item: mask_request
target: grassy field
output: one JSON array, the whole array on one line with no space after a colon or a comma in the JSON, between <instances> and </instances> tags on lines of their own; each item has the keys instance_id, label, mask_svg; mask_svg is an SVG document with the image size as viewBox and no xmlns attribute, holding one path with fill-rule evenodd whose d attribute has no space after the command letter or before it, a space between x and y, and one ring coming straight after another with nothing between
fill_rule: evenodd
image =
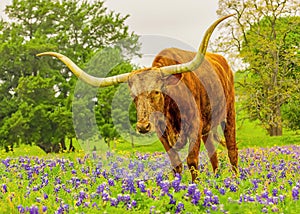
<instances>
[{"instance_id":1,"label":"grassy field","mask_svg":"<svg viewBox=\"0 0 300 214\"><path fill-rule=\"evenodd\" d=\"M238 124L237 137L239 149L239 175L235 176L232 171L224 148L218 146L219 160L219 170L217 176L213 173L203 146L200 154L199 179L195 184L190 182L190 174L185 165L182 176L174 176L170 170L170 163L159 141L146 146L135 145L133 149L130 143L112 143L110 151L102 142L102 149L88 155L86 155L80 147L80 143L76 142L77 151L73 153L45 154L38 147L21 145L13 152L7 153L0 151L0 213L122 213L126 212L137 213L297 213L300 207L299 193L300 189L300 137L297 132L285 131L282 137L269 137L257 124L246 121L241 128ZM93 142L96 146L101 142ZM88 147L93 148L94 144Z\"/></svg>"},{"instance_id":2,"label":"grassy field","mask_svg":"<svg viewBox=\"0 0 300 214\"><path fill-rule=\"evenodd\" d=\"M245 121L243 122L237 122L237 141L239 149L262 147L282 146L294 144L295 145L300 145L300 131L283 130L283 136L273 137L268 136L265 130L256 123L254 122ZM151 152L149 153L158 152L164 152L164 148L158 140L148 145L140 145L140 142L132 147L131 143L127 143L121 142L111 143L111 149L118 152ZM0 153L0 159L8 156L15 156L15 157L27 155L36 156L46 155L41 149L36 146L28 146L22 145L19 147L15 148L14 152L5 153L3 149ZM108 149L107 145L102 141L97 141L93 142L90 142L89 147L91 151L95 146L105 151ZM78 143L74 138L74 145L78 153L83 152L82 144ZM200 148L204 151L204 145Z\"/></svg>"}]
</instances>

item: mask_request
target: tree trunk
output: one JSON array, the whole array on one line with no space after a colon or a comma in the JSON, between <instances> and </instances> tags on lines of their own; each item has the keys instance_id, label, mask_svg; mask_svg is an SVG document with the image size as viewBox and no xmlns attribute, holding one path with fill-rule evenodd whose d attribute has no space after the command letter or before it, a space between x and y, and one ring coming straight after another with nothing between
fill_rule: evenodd
<instances>
[{"instance_id":1,"label":"tree trunk","mask_svg":"<svg viewBox=\"0 0 300 214\"><path fill-rule=\"evenodd\" d=\"M280 106L277 106L273 112L274 112L273 115L273 121L270 121L270 126L268 130L270 136L282 136L282 119Z\"/></svg>"},{"instance_id":2,"label":"tree trunk","mask_svg":"<svg viewBox=\"0 0 300 214\"><path fill-rule=\"evenodd\" d=\"M270 136L282 136L282 127L280 126L270 126L269 130L268 131Z\"/></svg>"},{"instance_id":3,"label":"tree trunk","mask_svg":"<svg viewBox=\"0 0 300 214\"><path fill-rule=\"evenodd\" d=\"M70 152L74 152L75 151L75 147L73 146L73 142L72 138L70 138L70 142L69 149Z\"/></svg>"}]
</instances>

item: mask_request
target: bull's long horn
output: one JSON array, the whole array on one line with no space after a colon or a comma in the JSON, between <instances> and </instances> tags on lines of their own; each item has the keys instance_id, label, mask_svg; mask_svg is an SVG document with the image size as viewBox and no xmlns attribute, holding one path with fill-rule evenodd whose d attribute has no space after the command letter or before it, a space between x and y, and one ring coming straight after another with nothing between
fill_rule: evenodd
<instances>
[{"instance_id":1,"label":"bull's long horn","mask_svg":"<svg viewBox=\"0 0 300 214\"><path fill-rule=\"evenodd\" d=\"M220 18L211 25L207 30L202 41L197 53L193 60L187 63L175 65L168 66L162 67L160 69L163 75L167 75L181 73L195 70L196 69L200 66L204 59L205 54L207 49L209 40L214 30L219 23L228 18L236 14L231 14Z\"/></svg>"},{"instance_id":2,"label":"bull's long horn","mask_svg":"<svg viewBox=\"0 0 300 214\"><path fill-rule=\"evenodd\" d=\"M76 76L85 82L93 86L100 87L104 87L114 85L125 82L127 81L130 73L127 73L105 78L98 78L90 75L85 72L76 65L72 60L65 56L61 54L54 52L45 52L43 53L37 54L37 56L53 56L57 58L63 62Z\"/></svg>"}]
</instances>

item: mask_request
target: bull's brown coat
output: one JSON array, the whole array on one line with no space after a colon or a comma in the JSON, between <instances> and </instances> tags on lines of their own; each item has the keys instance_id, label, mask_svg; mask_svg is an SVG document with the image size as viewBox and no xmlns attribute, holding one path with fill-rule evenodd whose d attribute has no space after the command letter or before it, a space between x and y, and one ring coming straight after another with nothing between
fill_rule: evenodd
<instances>
[{"instance_id":1,"label":"bull's brown coat","mask_svg":"<svg viewBox=\"0 0 300 214\"><path fill-rule=\"evenodd\" d=\"M217 155L213 143L211 129L224 122L224 134L229 157L234 170L236 170L238 157L235 135L234 81L233 80L233 74L227 62L222 56L210 53L206 53L204 61L197 70L190 72L163 77L159 74L159 67L177 64L181 64L192 60L196 53L173 48L163 50L157 55L153 62L153 69L139 71L135 72L129 79L129 85L133 94L138 114L138 130L143 133L150 131L150 120L151 114L158 111L163 113L165 119L163 120L158 117L154 117L153 124L160 139L169 156L175 172L181 173L182 169L182 164L177 151L182 148L189 141L189 150L187 158L187 162L192 174L192 181L197 177L195 171L198 167L199 151L201 140L202 139L208 152L212 166L215 172L218 165Z\"/></svg>"},{"instance_id":2,"label":"bull's brown coat","mask_svg":"<svg viewBox=\"0 0 300 214\"><path fill-rule=\"evenodd\" d=\"M215 130L219 123L223 125L226 144L230 161L236 173L237 167L238 154L235 137L235 120L234 97L233 75L225 59L221 56L216 54L206 53L207 48L210 36L217 25L224 20L234 15L234 13L220 18L216 21L208 28L197 52L195 53L173 48L164 50L154 59L152 68L138 70L128 73L105 78L98 78L90 75L83 71L71 60L67 57L61 54L53 52L45 52L37 55L42 56L48 55L56 57L66 64L76 76L91 85L99 87L104 87L124 82L128 82L137 110L137 130L142 133L146 133L155 128L158 135L169 156L175 172L181 173L182 169L182 163L177 152L189 142L188 147L187 163L191 172L193 182L196 177L195 171L198 167L200 142L203 140L207 149L214 171L216 171L218 164L217 156L213 142L214 134L211 130Z\"/></svg>"}]
</instances>

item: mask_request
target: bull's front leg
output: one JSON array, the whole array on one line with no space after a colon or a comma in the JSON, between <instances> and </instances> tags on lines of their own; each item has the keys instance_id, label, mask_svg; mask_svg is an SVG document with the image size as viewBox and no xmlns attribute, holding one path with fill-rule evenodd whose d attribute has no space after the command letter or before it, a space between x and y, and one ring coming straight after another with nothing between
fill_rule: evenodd
<instances>
[{"instance_id":1,"label":"bull's front leg","mask_svg":"<svg viewBox=\"0 0 300 214\"><path fill-rule=\"evenodd\" d=\"M189 149L189 151L187 159L187 164L191 174L192 178L192 182L194 182L196 179L198 175L199 156L200 145L201 141L201 137L196 137L198 138L190 138Z\"/></svg>"},{"instance_id":2,"label":"bull's front leg","mask_svg":"<svg viewBox=\"0 0 300 214\"><path fill-rule=\"evenodd\" d=\"M168 141L171 139L168 139L167 133L162 133L160 128L157 128L157 134L162 144L163 144L164 148L168 155L173 169L174 174L179 173L177 174L181 174L183 168L182 163L182 162L176 149L172 148L172 143Z\"/></svg>"}]
</instances>

